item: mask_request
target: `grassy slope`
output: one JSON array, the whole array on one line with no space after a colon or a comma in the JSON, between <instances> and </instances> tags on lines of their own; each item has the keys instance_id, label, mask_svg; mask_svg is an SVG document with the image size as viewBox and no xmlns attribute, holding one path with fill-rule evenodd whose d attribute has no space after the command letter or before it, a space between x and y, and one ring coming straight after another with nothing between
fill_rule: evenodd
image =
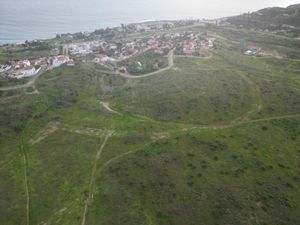
<instances>
[{"instance_id":1,"label":"grassy slope","mask_svg":"<svg viewBox=\"0 0 300 225\"><path fill-rule=\"evenodd\" d=\"M116 76L99 74L95 65L79 64L73 68L64 67L48 72L40 77L36 85L40 95L24 95L20 90L12 97L4 94L1 101L0 181L0 219L6 224L25 224L29 213L29 224L81 224L85 202L89 193L89 181L96 154L109 130L115 130L114 135L108 140L98 163L95 180L92 186L92 202L88 205L87 224L265 224L300 224L299 212L300 186L299 162L300 124L299 117L254 121L260 119L286 115L300 114L299 99L300 91L299 62L290 60L279 60L263 58L249 58L241 55L239 49L244 46L235 46L229 41L223 40L218 43L218 48L213 58L207 60L193 59L176 59L174 69L155 76L132 81ZM100 100L109 102L111 107L124 115L111 114L99 105ZM24 179L24 170L28 176L29 212L26 211L27 197ZM55 122L56 130L50 133L49 122ZM31 143L46 133L45 137L35 144ZM219 35L228 34L221 29ZM225 129L220 129L227 124L232 125ZM25 154L27 162L22 161Z\"/></svg>"}]
</instances>

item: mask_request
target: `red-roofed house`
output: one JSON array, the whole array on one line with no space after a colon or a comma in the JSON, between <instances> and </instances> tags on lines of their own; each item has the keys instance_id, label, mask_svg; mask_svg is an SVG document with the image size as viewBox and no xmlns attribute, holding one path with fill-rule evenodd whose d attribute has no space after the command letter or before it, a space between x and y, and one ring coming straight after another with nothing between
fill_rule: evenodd
<instances>
[{"instance_id":1,"label":"red-roofed house","mask_svg":"<svg viewBox=\"0 0 300 225\"><path fill-rule=\"evenodd\" d=\"M184 45L183 50L184 53L187 54L191 54L195 52L195 47L194 43L190 42L188 44Z\"/></svg>"}]
</instances>

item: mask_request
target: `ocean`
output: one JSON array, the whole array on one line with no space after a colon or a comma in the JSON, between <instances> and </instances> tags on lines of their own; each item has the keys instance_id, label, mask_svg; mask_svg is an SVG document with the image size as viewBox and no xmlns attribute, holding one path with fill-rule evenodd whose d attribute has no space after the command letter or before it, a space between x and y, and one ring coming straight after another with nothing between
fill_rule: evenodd
<instances>
[{"instance_id":1,"label":"ocean","mask_svg":"<svg viewBox=\"0 0 300 225\"><path fill-rule=\"evenodd\" d=\"M147 20L184 19L218 18L224 16L235 15L244 12L242 8L238 9L224 6L218 7L218 0L210 0L209 2L201 0L0 0L0 44L11 43L20 43L26 40L45 39L55 37L56 34L67 33L71 33L83 31L94 31L95 29L118 26L122 23L125 24ZM226 0L230 2L234 0Z\"/></svg>"}]
</instances>

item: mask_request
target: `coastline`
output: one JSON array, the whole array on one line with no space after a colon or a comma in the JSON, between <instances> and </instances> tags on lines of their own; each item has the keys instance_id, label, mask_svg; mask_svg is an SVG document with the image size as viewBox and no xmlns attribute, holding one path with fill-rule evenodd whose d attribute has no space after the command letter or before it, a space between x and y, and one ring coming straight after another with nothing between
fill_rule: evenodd
<instances>
[{"instance_id":1,"label":"coastline","mask_svg":"<svg viewBox=\"0 0 300 225\"><path fill-rule=\"evenodd\" d=\"M189 18L183 19L163 19L159 20L155 19L150 19L140 20L136 22L130 22L126 23L118 22L111 26L102 26L92 29L88 30L79 30L68 32L58 33L54 34L50 34L44 37L39 38L39 37L29 39L1 39L0 37L0 48L1 46L12 45L17 45L24 44L26 41L31 42L37 41L44 42L55 38L56 35L66 35L70 34L70 35L78 33L89 34L94 32L98 30L110 28L108 29L116 29L121 28L122 24L126 26L133 25L140 25L152 23L155 24L168 22L185 21L200 21L206 23L204 22L211 21L221 20L224 18L208 19L191 18L193 17Z\"/></svg>"}]
</instances>

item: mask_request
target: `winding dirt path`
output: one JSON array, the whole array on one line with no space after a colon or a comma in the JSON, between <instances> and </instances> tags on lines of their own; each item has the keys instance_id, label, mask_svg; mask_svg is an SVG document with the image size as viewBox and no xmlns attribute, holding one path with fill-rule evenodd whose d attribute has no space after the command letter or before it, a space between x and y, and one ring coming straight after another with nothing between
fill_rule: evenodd
<instances>
[{"instance_id":1,"label":"winding dirt path","mask_svg":"<svg viewBox=\"0 0 300 225\"><path fill-rule=\"evenodd\" d=\"M213 53L211 51L207 51L208 53L208 55L206 56L202 56L204 57L200 56L186 55L176 55L173 57L178 58L184 58L199 59L211 59L213 57Z\"/></svg>"},{"instance_id":2,"label":"winding dirt path","mask_svg":"<svg viewBox=\"0 0 300 225\"><path fill-rule=\"evenodd\" d=\"M29 225L30 217L30 200L29 189L28 172L28 158L27 153L24 147L24 141L22 137L20 148L22 156L24 169L24 182L25 186L26 202L26 225Z\"/></svg>"},{"instance_id":3,"label":"winding dirt path","mask_svg":"<svg viewBox=\"0 0 300 225\"><path fill-rule=\"evenodd\" d=\"M92 196L92 189L95 178L95 174L97 169L99 159L101 158L101 155L106 144L109 138L113 135L113 131L109 131L104 140L99 150L96 155L94 165L91 174L89 185L89 190L88 197L86 200L82 217L82 220L81 225L86 225L86 217L88 209L89 204L90 204L93 197Z\"/></svg>"},{"instance_id":4,"label":"winding dirt path","mask_svg":"<svg viewBox=\"0 0 300 225\"><path fill-rule=\"evenodd\" d=\"M230 128L245 124L257 123L267 121L278 120L283 119L296 118L300 117L300 114L294 114L290 115L287 115L270 117L266 118L258 119L244 122L240 122L235 124L227 125L220 125L202 126L194 127L189 129L185 129L182 131L187 131L193 129L213 129L213 130ZM103 168L107 167L107 166L116 161L127 156L142 150L145 148L136 148L138 149L131 150L127 152L121 154L117 156L112 158L105 163L102 167ZM144 147L148 146L153 143L155 142L155 140L145 145Z\"/></svg>"},{"instance_id":5,"label":"winding dirt path","mask_svg":"<svg viewBox=\"0 0 300 225\"><path fill-rule=\"evenodd\" d=\"M34 145L38 143L49 136L51 134L58 130L58 127L60 123L58 122L52 122L48 123L46 127L38 133L36 138L31 140L30 141L31 144Z\"/></svg>"},{"instance_id":6,"label":"winding dirt path","mask_svg":"<svg viewBox=\"0 0 300 225\"><path fill-rule=\"evenodd\" d=\"M232 120L231 124L250 121L250 116L254 114L255 113L257 113L262 110L263 106L263 102L261 98L261 91L258 85L247 76L239 71L238 72L239 76L247 82L249 86L252 90L251 91L253 95L253 98L257 101L255 102L254 102L250 110L245 113L239 117L233 120Z\"/></svg>"},{"instance_id":7,"label":"winding dirt path","mask_svg":"<svg viewBox=\"0 0 300 225\"><path fill-rule=\"evenodd\" d=\"M100 105L103 107L108 111L112 113L117 114L121 116L123 115L123 114L114 110L109 107L109 102L106 102L100 101Z\"/></svg>"},{"instance_id":8,"label":"winding dirt path","mask_svg":"<svg viewBox=\"0 0 300 225\"><path fill-rule=\"evenodd\" d=\"M290 114L292 115L287 115L268 117L260 119L248 120L243 120L236 122L235 121L230 123L231 124L218 125L196 126L190 129L211 129L215 130L222 129L226 129L235 127L248 124L257 123L262 122L275 120L286 119L296 118L300 117L300 114ZM189 129L184 129L187 130Z\"/></svg>"}]
</instances>

